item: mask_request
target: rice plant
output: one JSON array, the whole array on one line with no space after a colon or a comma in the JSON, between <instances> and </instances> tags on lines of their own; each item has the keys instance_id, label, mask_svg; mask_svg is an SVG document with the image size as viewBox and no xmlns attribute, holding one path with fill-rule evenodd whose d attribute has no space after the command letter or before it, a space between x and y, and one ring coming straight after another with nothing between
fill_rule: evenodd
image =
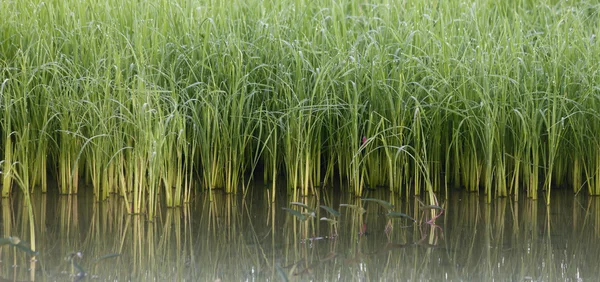
<instances>
[{"instance_id":1,"label":"rice plant","mask_svg":"<svg viewBox=\"0 0 600 282\"><path fill-rule=\"evenodd\" d=\"M320 188L335 183L359 197L366 189L385 189L403 196L427 193L431 202L442 189L459 188L485 193L488 200L523 193L536 200L542 194L549 204L552 188L570 186L573 191L600 195L600 161L598 157L598 65L600 50L596 37L600 30L599 5L591 1L559 2L425 1L393 2L385 0L362 1L198 1L194 0L85 3L74 1L7 0L0 3L0 35L0 109L0 148L3 180L2 197L9 197L15 185L25 185L27 190L46 189L48 178L57 180L60 194L75 194L89 184L98 202L115 194L125 198L130 212L154 215L160 194L172 208L188 202L192 192L214 189L246 193L257 167L262 168L263 178L271 183L273 201L277 179L285 179L288 193L298 196L318 194Z\"/></svg>"}]
</instances>

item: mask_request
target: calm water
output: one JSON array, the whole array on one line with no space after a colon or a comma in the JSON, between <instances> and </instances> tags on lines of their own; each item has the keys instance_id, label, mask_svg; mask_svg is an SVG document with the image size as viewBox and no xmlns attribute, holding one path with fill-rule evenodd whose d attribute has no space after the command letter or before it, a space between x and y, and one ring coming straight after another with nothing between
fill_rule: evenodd
<instances>
[{"instance_id":1,"label":"calm water","mask_svg":"<svg viewBox=\"0 0 600 282\"><path fill-rule=\"evenodd\" d=\"M239 195L225 195L215 192L211 203L207 194L197 195L190 207L178 209L161 209L159 217L150 222L143 217L127 215L122 202L117 199L95 204L89 195L74 197L38 194L33 196L36 238L37 260L32 262L29 255L8 245L0 247L0 281L73 281L78 270L65 257L77 251L82 255L73 259L87 274L84 281L373 281L597 281L599 273L600 245L600 199L553 191L551 206L546 206L543 201L501 199L486 205L480 195L455 192L443 204L447 209L433 226L427 223L416 199L390 199L387 193L372 192L367 196L394 202L396 211L418 218L418 224L399 218L388 223L384 208L373 202L363 202L348 195L329 193L300 200L312 207L327 205L341 212L337 226L317 219L330 215L323 209L318 209L316 218L303 222L282 209L291 201L279 193L277 203L269 204L265 190L258 187L244 199ZM1 237L15 236L30 242L30 224L21 198L17 196L1 201ZM339 204L362 205L367 212L363 213Z\"/></svg>"}]
</instances>

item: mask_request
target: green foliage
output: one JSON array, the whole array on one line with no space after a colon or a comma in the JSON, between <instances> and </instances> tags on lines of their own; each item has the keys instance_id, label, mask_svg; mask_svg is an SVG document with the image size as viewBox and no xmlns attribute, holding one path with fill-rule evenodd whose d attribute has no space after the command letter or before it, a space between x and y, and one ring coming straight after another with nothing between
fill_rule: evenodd
<instances>
[{"instance_id":1,"label":"green foliage","mask_svg":"<svg viewBox=\"0 0 600 282\"><path fill-rule=\"evenodd\" d=\"M549 202L552 187L564 185L596 195L600 193L600 109L597 68L600 63L598 4L588 1L562 1L555 4L532 1L407 1L399 5L386 0L341 2L320 0L246 1L236 0L213 2L183 0L154 2L114 0L96 3L68 0L49 4L35 0L0 2L1 33L0 50L0 130L3 181L2 196L9 197L13 183L31 190L47 187L46 172L59 181L59 192L72 195L90 183L98 201L117 193L126 199L129 212L155 215L158 194L165 195L167 206L179 206L189 201L192 190L222 188L231 193L246 189L243 180L259 163L265 168L263 177L274 184L278 175L284 172L289 192L311 194L338 176L346 189L361 197L364 187L383 187L401 195L439 192L443 188L462 187L473 192L482 188L488 199L526 191L534 199L542 188Z\"/></svg>"},{"instance_id":2,"label":"green foliage","mask_svg":"<svg viewBox=\"0 0 600 282\"><path fill-rule=\"evenodd\" d=\"M391 211L387 213L386 216L387 217L391 219L402 218L410 220L414 222L416 222L416 219L404 213L399 212L395 212Z\"/></svg>"},{"instance_id":3,"label":"green foliage","mask_svg":"<svg viewBox=\"0 0 600 282\"><path fill-rule=\"evenodd\" d=\"M445 210L441 207L436 205L427 205L425 206L420 206L419 209L425 211L432 210L443 211Z\"/></svg>"},{"instance_id":4,"label":"green foliage","mask_svg":"<svg viewBox=\"0 0 600 282\"><path fill-rule=\"evenodd\" d=\"M8 245L14 247L19 250L29 255L34 256L38 255L40 253L39 252L32 250L28 244L17 237L12 236L10 237L0 238L0 246L4 245Z\"/></svg>"},{"instance_id":5,"label":"green foliage","mask_svg":"<svg viewBox=\"0 0 600 282\"><path fill-rule=\"evenodd\" d=\"M309 214L303 213L293 209L285 208L281 208L292 215L302 221L306 221L310 216Z\"/></svg>"},{"instance_id":6,"label":"green foliage","mask_svg":"<svg viewBox=\"0 0 600 282\"><path fill-rule=\"evenodd\" d=\"M357 212L361 214L366 213L366 210L362 207L357 205L345 204L340 204L340 207L344 207L352 209L357 211Z\"/></svg>"},{"instance_id":7,"label":"green foliage","mask_svg":"<svg viewBox=\"0 0 600 282\"><path fill-rule=\"evenodd\" d=\"M361 201L373 202L377 203L383 207L388 210L390 210L394 209L394 205L386 201L378 199L370 198L365 198L360 200L363 200Z\"/></svg>"},{"instance_id":8,"label":"green foliage","mask_svg":"<svg viewBox=\"0 0 600 282\"><path fill-rule=\"evenodd\" d=\"M315 209L303 203L299 202L290 202L290 205L295 206L299 206L305 209L310 213L314 213L315 211Z\"/></svg>"},{"instance_id":9,"label":"green foliage","mask_svg":"<svg viewBox=\"0 0 600 282\"><path fill-rule=\"evenodd\" d=\"M335 217L339 217L341 215L339 211L337 211L330 207L322 205L319 206L323 209L324 209L329 213Z\"/></svg>"}]
</instances>

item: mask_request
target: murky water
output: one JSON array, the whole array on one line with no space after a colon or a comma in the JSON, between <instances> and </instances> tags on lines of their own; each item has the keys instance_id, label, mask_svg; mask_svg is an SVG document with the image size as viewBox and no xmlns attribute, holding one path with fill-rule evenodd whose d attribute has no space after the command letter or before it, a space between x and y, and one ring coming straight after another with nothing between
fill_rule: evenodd
<instances>
[{"instance_id":1,"label":"murky water","mask_svg":"<svg viewBox=\"0 0 600 282\"><path fill-rule=\"evenodd\" d=\"M91 281L377 281L585 281L598 279L600 252L600 199L573 195L567 192L553 192L551 205L547 207L543 201L501 199L486 205L480 195L455 192L443 204L446 210L433 224L425 223L432 215L420 209L417 199L390 199L388 193L372 192L367 196L393 202L394 210L416 218L417 224L404 218L391 220L386 217L387 210L374 202L365 202L342 193L329 193L300 200L310 207L329 206L341 212L336 224L319 218L332 217L325 209L317 208L315 217L303 221L283 209L290 201L280 192L275 203L268 203L266 190L258 187L244 199L239 195L225 195L215 192L211 203L207 194L197 195L190 207L178 209L160 209L160 217L148 222L143 216L127 215L122 202L117 199L95 204L89 194L76 197L33 194L36 260L22 250L6 244L0 247L0 281L65 281L83 279ZM30 221L21 196L1 201L2 211L0 237L17 236L24 241L30 241ZM366 210L344 206L339 204L355 205ZM86 277L77 277L83 271Z\"/></svg>"}]
</instances>

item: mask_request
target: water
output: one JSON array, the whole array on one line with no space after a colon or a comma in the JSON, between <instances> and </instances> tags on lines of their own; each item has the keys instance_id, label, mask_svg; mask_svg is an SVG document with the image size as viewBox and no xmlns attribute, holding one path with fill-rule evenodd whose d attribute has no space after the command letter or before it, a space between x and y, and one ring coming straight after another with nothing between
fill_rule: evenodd
<instances>
[{"instance_id":1,"label":"water","mask_svg":"<svg viewBox=\"0 0 600 282\"><path fill-rule=\"evenodd\" d=\"M0 281L75 281L79 279L93 281L420 281L586 281L598 279L600 199L562 192L553 192L551 206L546 206L543 200L536 201L507 198L486 205L481 195L454 191L446 201L441 201L446 211L432 224L426 224L430 214L419 209L419 203L416 198L392 199L385 192L372 192L367 196L393 202L395 211L404 213L418 219L416 224L406 219L396 219L388 223L387 210L374 202L365 202L343 193L323 193L320 198L310 197L299 200L311 207L322 205L333 207L341 213L337 226L319 218L332 216L323 209L316 209L316 217L304 222L282 209L291 201L280 190L275 203L269 204L266 190L258 187L244 199L239 195L213 194L214 202L209 202L207 193L197 195L191 205L177 209L160 209L160 216L149 222L144 216L128 215L122 201L115 199L95 204L89 194L76 197L33 194L36 247L39 253L34 260L22 250L6 245L0 247ZM17 236L25 241L30 241L29 217L20 195L2 200L0 237ZM366 210L364 214L353 208L339 206L340 204L361 205ZM67 259L69 253L77 267Z\"/></svg>"}]
</instances>

